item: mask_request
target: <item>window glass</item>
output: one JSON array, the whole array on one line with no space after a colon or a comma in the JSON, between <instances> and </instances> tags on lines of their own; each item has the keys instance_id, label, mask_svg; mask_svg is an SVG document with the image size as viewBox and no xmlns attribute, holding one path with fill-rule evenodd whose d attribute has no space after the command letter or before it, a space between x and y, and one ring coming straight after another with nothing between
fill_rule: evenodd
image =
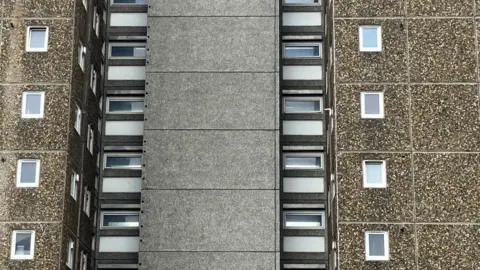
<instances>
[{"instance_id":1,"label":"window glass","mask_svg":"<svg viewBox=\"0 0 480 270\"><path fill-rule=\"evenodd\" d=\"M142 157L141 155L129 156L118 156L120 155L112 156L108 156L107 154L106 161L106 168L141 168L142 162Z\"/></svg>"},{"instance_id":2,"label":"window glass","mask_svg":"<svg viewBox=\"0 0 480 270\"><path fill-rule=\"evenodd\" d=\"M79 178L79 175L77 173L73 172L71 178L71 187L70 194L76 201L77 195L77 190Z\"/></svg>"},{"instance_id":3,"label":"window glass","mask_svg":"<svg viewBox=\"0 0 480 270\"><path fill-rule=\"evenodd\" d=\"M143 99L109 99L108 108L108 112L113 113L119 113L126 112L124 113L139 112L143 112L144 104L144 103Z\"/></svg>"},{"instance_id":4,"label":"window glass","mask_svg":"<svg viewBox=\"0 0 480 270\"><path fill-rule=\"evenodd\" d=\"M380 95L376 93L366 93L364 96L364 102L365 114L380 114Z\"/></svg>"},{"instance_id":5,"label":"window glass","mask_svg":"<svg viewBox=\"0 0 480 270\"><path fill-rule=\"evenodd\" d=\"M377 33L378 29L374 28L364 28L363 31L363 47L368 48L375 48L378 46Z\"/></svg>"},{"instance_id":6,"label":"window glass","mask_svg":"<svg viewBox=\"0 0 480 270\"><path fill-rule=\"evenodd\" d=\"M72 268L73 264L74 250L74 243L73 241L69 241L69 243L67 251L67 259L66 263L68 267Z\"/></svg>"},{"instance_id":7,"label":"window glass","mask_svg":"<svg viewBox=\"0 0 480 270\"><path fill-rule=\"evenodd\" d=\"M44 104L44 92L24 92L23 94L22 109L22 118L42 118L43 116Z\"/></svg>"},{"instance_id":8,"label":"window glass","mask_svg":"<svg viewBox=\"0 0 480 270\"><path fill-rule=\"evenodd\" d=\"M104 213L102 226L105 227L138 227L139 225L139 215L134 213L127 214L127 213L121 214L123 213Z\"/></svg>"},{"instance_id":9,"label":"window glass","mask_svg":"<svg viewBox=\"0 0 480 270\"><path fill-rule=\"evenodd\" d=\"M369 255L372 256L385 256L385 249L384 234L375 234L371 233L373 234L369 234L369 242L368 240L369 248Z\"/></svg>"},{"instance_id":10,"label":"window glass","mask_svg":"<svg viewBox=\"0 0 480 270\"><path fill-rule=\"evenodd\" d=\"M319 57L320 55L320 45L312 45L304 44L306 45L298 44L285 44L284 51L284 57L292 58L301 57Z\"/></svg>"},{"instance_id":11,"label":"window glass","mask_svg":"<svg viewBox=\"0 0 480 270\"><path fill-rule=\"evenodd\" d=\"M321 157L319 156L313 156L305 155L307 156L295 155L286 155L285 158L285 168L288 169L318 169L322 167L321 161Z\"/></svg>"},{"instance_id":12,"label":"window glass","mask_svg":"<svg viewBox=\"0 0 480 270\"><path fill-rule=\"evenodd\" d=\"M318 4L320 0L284 0L283 3L286 4L306 4L304 5L313 4Z\"/></svg>"},{"instance_id":13,"label":"window glass","mask_svg":"<svg viewBox=\"0 0 480 270\"><path fill-rule=\"evenodd\" d=\"M285 211L285 227L296 228L306 228L304 229L313 228L319 228L323 227L322 213L316 213L308 211Z\"/></svg>"},{"instance_id":14,"label":"window glass","mask_svg":"<svg viewBox=\"0 0 480 270\"><path fill-rule=\"evenodd\" d=\"M112 0L114 4L147 4L148 0Z\"/></svg>"},{"instance_id":15,"label":"window glass","mask_svg":"<svg viewBox=\"0 0 480 270\"><path fill-rule=\"evenodd\" d=\"M44 50L46 49L47 39L47 28L44 27L40 28L41 27L37 28L31 27L33 28L29 28L29 41L28 48L31 49L36 50L40 50L38 49Z\"/></svg>"},{"instance_id":16,"label":"window glass","mask_svg":"<svg viewBox=\"0 0 480 270\"><path fill-rule=\"evenodd\" d=\"M364 161L364 183L365 187L386 187L385 164L383 161Z\"/></svg>"},{"instance_id":17,"label":"window glass","mask_svg":"<svg viewBox=\"0 0 480 270\"><path fill-rule=\"evenodd\" d=\"M117 45L112 45L111 48L111 57L119 57L117 58L124 57L125 57L145 58L146 54L146 50L144 45L140 46L141 45L137 46Z\"/></svg>"},{"instance_id":18,"label":"window glass","mask_svg":"<svg viewBox=\"0 0 480 270\"><path fill-rule=\"evenodd\" d=\"M80 133L81 135L81 123L82 113L80 108L77 104L76 107L76 115L75 124L75 128L79 135Z\"/></svg>"},{"instance_id":19,"label":"window glass","mask_svg":"<svg viewBox=\"0 0 480 270\"><path fill-rule=\"evenodd\" d=\"M38 162L35 160L31 160L29 161L25 160L19 162L20 166L20 179L19 179L21 184L32 184L36 183L37 179L37 168Z\"/></svg>"},{"instance_id":20,"label":"window glass","mask_svg":"<svg viewBox=\"0 0 480 270\"><path fill-rule=\"evenodd\" d=\"M285 101L285 113L301 113L316 112L320 112L321 108L320 101L319 99L315 100L290 99L286 98Z\"/></svg>"},{"instance_id":21,"label":"window glass","mask_svg":"<svg viewBox=\"0 0 480 270\"><path fill-rule=\"evenodd\" d=\"M379 26L360 26L359 29L359 39L360 51L373 52L380 52L382 48L381 33L381 27Z\"/></svg>"}]
</instances>

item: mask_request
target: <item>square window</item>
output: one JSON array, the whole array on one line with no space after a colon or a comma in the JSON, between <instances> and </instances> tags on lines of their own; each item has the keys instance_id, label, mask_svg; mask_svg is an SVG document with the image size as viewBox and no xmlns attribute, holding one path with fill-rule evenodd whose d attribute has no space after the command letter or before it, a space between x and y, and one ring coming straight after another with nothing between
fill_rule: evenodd
<instances>
[{"instance_id":1,"label":"square window","mask_svg":"<svg viewBox=\"0 0 480 270\"><path fill-rule=\"evenodd\" d=\"M296 210L284 211L284 229L323 229L325 221L325 213L321 211L317 211Z\"/></svg>"},{"instance_id":2,"label":"square window","mask_svg":"<svg viewBox=\"0 0 480 270\"><path fill-rule=\"evenodd\" d=\"M28 27L27 28L27 32L26 51L31 52L46 52L48 49L48 27L40 26L30 26Z\"/></svg>"},{"instance_id":3,"label":"square window","mask_svg":"<svg viewBox=\"0 0 480 270\"><path fill-rule=\"evenodd\" d=\"M31 230L19 230L17 231L13 231L12 235L11 254L11 259L16 260L32 260L34 257L35 235L35 231Z\"/></svg>"},{"instance_id":4,"label":"square window","mask_svg":"<svg viewBox=\"0 0 480 270\"><path fill-rule=\"evenodd\" d=\"M38 187L39 183L40 175L40 160L18 160L17 165L17 176L16 187Z\"/></svg>"},{"instance_id":5,"label":"square window","mask_svg":"<svg viewBox=\"0 0 480 270\"><path fill-rule=\"evenodd\" d=\"M323 169L323 153L289 153L284 155L284 169L302 169L300 170L307 169Z\"/></svg>"},{"instance_id":6,"label":"square window","mask_svg":"<svg viewBox=\"0 0 480 270\"><path fill-rule=\"evenodd\" d=\"M313 97L288 97L284 98L284 113L317 113L321 112L322 108L322 98L318 97L319 98Z\"/></svg>"},{"instance_id":7,"label":"square window","mask_svg":"<svg viewBox=\"0 0 480 270\"><path fill-rule=\"evenodd\" d=\"M388 232L376 232L373 231L365 233L365 243L366 261L384 261L389 260L389 237Z\"/></svg>"},{"instance_id":8,"label":"square window","mask_svg":"<svg viewBox=\"0 0 480 270\"><path fill-rule=\"evenodd\" d=\"M44 92L24 92L22 98L22 118L43 118L44 116L44 96L45 96Z\"/></svg>"},{"instance_id":9,"label":"square window","mask_svg":"<svg viewBox=\"0 0 480 270\"><path fill-rule=\"evenodd\" d=\"M73 269L74 251L74 242L70 240L67 247L67 258L66 265L71 269Z\"/></svg>"},{"instance_id":10,"label":"square window","mask_svg":"<svg viewBox=\"0 0 480 270\"><path fill-rule=\"evenodd\" d=\"M359 29L359 41L360 51L367 52L378 52L382 51L382 39L381 26L360 26Z\"/></svg>"},{"instance_id":11,"label":"square window","mask_svg":"<svg viewBox=\"0 0 480 270\"><path fill-rule=\"evenodd\" d=\"M77 105L76 104L75 119L75 129L80 136L81 132L81 126L82 116L82 112L79 106Z\"/></svg>"},{"instance_id":12,"label":"square window","mask_svg":"<svg viewBox=\"0 0 480 270\"><path fill-rule=\"evenodd\" d=\"M284 43L283 46L283 58L317 58L321 57L321 49L322 51L321 43Z\"/></svg>"},{"instance_id":13,"label":"square window","mask_svg":"<svg viewBox=\"0 0 480 270\"><path fill-rule=\"evenodd\" d=\"M77 198L78 191L79 175L75 172L73 172L71 178L71 183L70 194L75 201Z\"/></svg>"},{"instance_id":14,"label":"square window","mask_svg":"<svg viewBox=\"0 0 480 270\"><path fill-rule=\"evenodd\" d=\"M383 92L362 92L361 95L361 117L364 118L384 118L384 96Z\"/></svg>"},{"instance_id":15,"label":"square window","mask_svg":"<svg viewBox=\"0 0 480 270\"><path fill-rule=\"evenodd\" d=\"M131 212L111 211L106 212L101 212L101 229L112 229L127 228L127 229L131 228L135 228L139 227L139 215L138 211L136 212Z\"/></svg>"},{"instance_id":16,"label":"square window","mask_svg":"<svg viewBox=\"0 0 480 270\"><path fill-rule=\"evenodd\" d=\"M363 161L363 182L365 188L387 188L386 173L386 165L385 161Z\"/></svg>"}]
</instances>

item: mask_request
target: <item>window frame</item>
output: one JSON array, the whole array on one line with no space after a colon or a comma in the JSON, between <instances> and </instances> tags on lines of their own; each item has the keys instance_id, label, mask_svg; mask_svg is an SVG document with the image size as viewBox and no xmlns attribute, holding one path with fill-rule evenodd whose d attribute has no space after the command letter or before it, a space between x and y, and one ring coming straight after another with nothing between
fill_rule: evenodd
<instances>
[{"instance_id":1,"label":"window frame","mask_svg":"<svg viewBox=\"0 0 480 270\"><path fill-rule=\"evenodd\" d=\"M110 102L111 100L118 101L142 101L144 104L145 106L145 98L143 97L107 97L106 104L106 113L109 114L144 114L144 106L142 107L142 111L132 111L130 112L126 111L118 112L114 112L110 111Z\"/></svg>"},{"instance_id":2,"label":"window frame","mask_svg":"<svg viewBox=\"0 0 480 270\"><path fill-rule=\"evenodd\" d=\"M80 107L76 103L75 118L74 127L78 134L81 135L82 117L82 111Z\"/></svg>"},{"instance_id":3,"label":"window frame","mask_svg":"<svg viewBox=\"0 0 480 270\"><path fill-rule=\"evenodd\" d=\"M88 11L88 0L82 0L83 5L86 11Z\"/></svg>"},{"instance_id":4,"label":"window frame","mask_svg":"<svg viewBox=\"0 0 480 270\"><path fill-rule=\"evenodd\" d=\"M17 162L16 183L16 187L25 188L35 188L39 186L40 176L40 160L38 159L19 159ZM35 172L35 182L33 183L21 183L21 174L22 176L21 165L24 163L33 163L34 161L36 165Z\"/></svg>"},{"instance_id":5,"label":"window frame","mask_svg":"<svg viewBox=\"0 0 480 270\"><path fill-rule=\"evenodd\" d=\"M145 57L125 56L120 56L122 57L116 56L112 56L112 47L127 47L144 46L145 48L145 55L146 53L146 41L145 43L141 42L122 42L118 41L116 42L112 42L108 44L108 58L111 59L146 59L146 54ZM126 45L124 46L117 46L119 45Z\"/></svg>"},{"instance_id":6,"label":"window frame","mask_svg":"<svg viewBox=\"0 0 480 270\"><path fill-rule=\"evenodd\" d=\"M97 86L98 82L97 80L98 78L98 74L96 70L95 71L95 67L92 63L91 67L90 78L90 87L94 95L96 95Z\"/></svg>"},{"instance_id":7,"label":"window frame","mask_svg":"<svg viewBox=\"0 0 480 270\"><path fill-rule=\"evenodd\" d=\"M362 52L381 52L382 50L382 27L379 25L360 25L359 28L359 51ZM363 35L364 29L376 29L377 31L377 47L364 47L363 44L364 39Z\"/></svg>"},{"instance_id":8,"label":"window frame","mask_svg":"<svg viewBox=\"0 0 480 270\"><path fill-rule=\"evenodd\" d=\"M67 253L66 264L68 268L73 269L74 259L74 241L70 240L69 240L67 248Z\"/></svg>"},{"instance_id":9,"label":"window frame","mask_svg":"<svg viewBox=\"0 0 480 270\"><path fill-rule=\"evenodd\" d=\"M100 34L100 13L99 15L97 6L94 6L93 16L92 27L93 28L95 33L98 38Z\"/></svg>"},{"instance_id":10,"label":"window frame","mask_svg":"<svg viewBox=\"0 0 480 270\"><path fill-rule=\"evenodd\" d=\"M313 59L322 58L322 44L323 46L322 42L282 42L282 54L284 59ZM286 50L287 46L306 46L304 47L311 46L318 46L319 48L319 55L317 56L302 56L298 57L286 56Z\"/></svg>"},{"instance_id":11,"label":"window frame","mask_svg":"<svg viewBox=\"0 0 480 270\"><path fill-rule=\"evenodd\" d=\"M387 186L386 165L386 161L384 160L363 160L362 163L363 184L364 189L365 188L386 188ZM381 171L382 175L381 178L382 182L380 184L376 184L368 183L367 174L367 163L381 163Z\"/></svg>"},{"instance_id":12,"label":"window frame","mask_svg":"<svg viewBox=\"0 0 480 270\"><path fill-rule=\"evenodd\" d=\"M82 250L80 256L80 270L87 270L88 260L88 253L86 253L86 252Z\"/></svg>"},{"instance_id":13,"label":"window frame","mask_svg":"<svg viewBox=\"0 0 480 270\"><path fill-rule=\"evenodd\" d=\"M387 261L390 259L389 248L389 232L383 231L366 231L365 234L365 260L368 261ZM371 235L374 234L378 235L380 234L384 236L384 256L375 256L369 255L370 250L369 243L369 236Z\"/></svg>"},{"instance_id":14,"label":"window frame","mask_svg":"<svg viewBox=\"0 0 480 270\"><path fill-rule=\"evenodd\" d=\"M87 49L80 40L79 42L78 55L78 63L80 67L83 72L85 71L85 58L87 53Z\"/></svg>"},{"instance_id":15,"label":"window frame","mask_svg":"<svg viewBox=\"0 0 480 270\"><path fill-rule=\"evenodd\" d=\"M94 147L95 135L93 127L92 129L92 124L90 124L88 125L87 138L87 149L88 149L90 154L93 155L94 151Z\"/></svg>"},{"instance_id":16,"label":"window frame","mask_svg":"<svg viewBox=\"0 0 480 270\"><path fill-rule=\"evenodd\" d=\"M90 216L91 200L91 190L89 190L88 186L85 186L84 189L83 204L84 202L83 209L84 213L89 217Z\"/></svg>"},{"instance_id":17,"label":"window frame","mask_svg":"<svg viewBox=\"0 0 480 270\"><path fill-rule=\"evenodd\" d=\"M288 153L283 153L283 169L286 170L320 170L324 169L324 153L322 152L304 152L306 153L300 152L286 152ZM320 167L316 168L309 168L295 167L291 168L287 167L286 160L287 160L287 156L310 157L320 157Z\"/></svg>"},{"instance_id":18,"label":"window frame","mask_svg":"<svg viewBox=\"0 0 480 270\"><path fill-rule=\"evenodd\" d=\"M283 213L283 228L286 229L299 229L303 230L320 229L325 229L325 211L313 210L284 210ZM288 214L305 215L321 215L321 226L308 227L288 226L287 225L287 215L290 215Z\"/></svg>"},{"instance_id":19,"label":"window frame","mask_svg":"<svg viewBox=\"0 0 480 270\"><path fill-rule=\"evenodd\" d=\"M136 156L140 156L143 164L143 157L142 153L131 153L125 152L121 153L113 152L111 153L104 153L103 165L103 169L123 170L142 170L142 164L138 167L107 167L107 161L108 157L115 157L130 156L134 157Z\"/></svg>"},{"instance_id":20,"label":"window frame","mask_svg":"<svg viewBox=\"0 0 480 270\"><path fill-rule=\"evenodd\" d=\"M318 3L286 3L286 1L284 0L282 0L282 5L285 6L318 6L322 5L322 0L318 0Z\"/></svg>"},{"instance_id":21,"label":"window frame","mask_svg":"<svg viewBox=\"0 0 480 270\"><path fill-rule=\"evenodd\" d=\"M47 52L48 50L49 26L44 26L38 25L40 26L27 26L26 47L26 52ZM45 31L45 39L43 48L31 48L31 31L35 29L44 29Z\"/></svg>"},{"instance_id":22,"label":"window frame","mask_svg":"<svg viewBox=\"0 0 480 270\"><path fill-rule=\"evenodd\" d=\"M323 111L323 98L321 97L307 97L291 96L287 96L283 98L283 113L288 114L315 114L322 113ZM287 109L286 104L287 106L287 100L300 101L319 101L319 105L320 105L319 111L313 111L295 112L288 112Z\"/></svg>"},{"instance_id":23,"label":"window frame","mask_svg":"<svg viewBox=\"0 0 480 270\"><path fill-rule=\"evenodd\" d=\"M364 119L382 119L385 117L384 108L384 92L374 91L364 91L366 92L361 92L360 100L361 118ZM370 95L372 94L378 94L379 96L379 113L377 114L366 114L365 97L366 95Z\"/></svg>"},{"instance_id":24,"label":"window frame","mask_svg":"<svg viewBox=\"0 0 480 270\"><path fill-rule=\"evenodd\" d=\"M122 6L131 5L138 5L142 6L143 4L143 6L148 5L148 0L147 1L147 3L146 4L140 3L114 3L114 0L110 0L109 3L110 1L110 5L118 5Z\"/></svg>"},{"instance_id":25,"label":"window frame","mask_svg":"<svg viewBox=\"0 0 480 270\"><path fill-rule=\"evenodd\" d=\"M34 259L35 251L35 230L14 230L13 232L12 230L11 249L11 260L32 260ZM18 233L29 233L31 234L31 238L30 242L31 250L30 255L17 255L15 254L16 246L16 238Z\"/></svg>"},{"instance_id":26,"label":"window frame","mask_svg":"<svg viewBox=\"0 0 480 270\"><path fill-rule=\"evenodd\" d=\"M137 227L131 227L121 226L123 227L117 226L105 226L104 223L104 218L105 214L116 215L138 215L136 216L140 217L140 212L138 211L101 211L100 224L100 229L132 229L139 228L139 226Z\"/></svg>"},{"instance_id":27,"label":"window frame","mask_svg":"<svg viewBox=\"0 0 480 270\"><path fill-rule=\"evenodd\" d=\"M26 119L35 119L44 118L45 97L45 92L43 91L26 91L22 93L22 99L21 118ZM29 94L38 95L41 97L40 112L39 114L26 114L27 102L27 97Z\"/></svg>"}]
</instances>

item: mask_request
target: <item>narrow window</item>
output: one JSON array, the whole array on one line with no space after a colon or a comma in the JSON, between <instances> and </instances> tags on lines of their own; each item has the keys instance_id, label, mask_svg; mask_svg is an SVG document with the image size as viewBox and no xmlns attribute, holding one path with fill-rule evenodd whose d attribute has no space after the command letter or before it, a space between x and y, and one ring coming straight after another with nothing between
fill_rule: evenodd
<instances>
[{"instance_id":1,"label":"narrow window","mask_svg":"<svg viewBox=\"0 0 480 270\"><path fill-rule=\"evenodd\" d=\"M27 32L26 51L31 52L46 52L48 49L48 27L40 26L30 26L28 27L27 28Z\"/></svg>"},{"instance_id":2,"label":"narrow window","mask_svg":"<svg viewBox=\"0 0 480 270\"><path fill-rule=\"evenodd\" d=\"M110 169L141 169L142 163L142 155L140 154L105 154L105 160L104 164L105 168Z\"/></svg>"},{"instance_id":3,"label":"narrow window","mask_svg":"<svg viewBox=\"0 0 480 270\"><path fill-rule=\"evenodd\" d=\"M284 99L284 112L287 113L317 113L321 112L322 108L322 99L313 97L312 98L308 97L287 97L285 98Z\"/></svg>"},{"instance_id":4,"label":"narrow window","mask_svg":"<svg viewBox=\"0 0 480 270\"><path fill-rule=\"evenodd\" d=\"M135 97L130 98L124 97L126 98L115 98L111 97L113 98L107 98L107 113L114 114L124 114L143 113L144 107L144 99L142 98L133 98Z\"/></svg>"},{"instance_id":5,"label":"narrow window","mask_svg":"<svg viewBox=\"0 0 480 270\"><path fill-rule=\"evenodd\" d=\"M93 28L95 32L97 37L99 37L100 29L100 15L99 15L97 7L95 5L94 9L93 22Z\"/></svg>"},{"instance_id":6,"label":"narrow window","mask_svg":"<svg viewBox=\"0 0 480 270\"><path fill-rule=\"evenodd\" d=\"M84 71L85 65L85 59L87 51L86 47L80 42L78 52L78 62L80 67L82 71Z\"/></svg>"},{"instance_id":7,"label":"narrow window","mask_svg":"<svg viewBox=\"0 0 480 270\"><path fill-rule=\"evenodd\" d=\"M362 92L361 95L361 117L364 118L383 118L384 116L384 97L383 92Z\"/></svg>"},{"instance_id":8,"label":"narrow window","mask_svg":"<svg viewBox=\"0 0 480 270\"><path fill-rule=\"evenodd\" d=\"M111 3L114 4L137 4L146 5L148 2L148 0L111 0Z\"/></svg>"},{"instance_id":9,"label":"narrow window","mask_svg":"<svg viewBox=\"0 0 480 270\"><path fill-rule=\"evenodd\" d=\"M101 96L99 100L99 109L101 113L103 110L103 96Z\"/></svg>"},{"instance_id":10,"label":"narrow window","mask_svg":"<svg viewBox=\"0 0 480 270\"><path fill-rule=\"evenodd\" d=\"M284 211L284 228L289 229L324 229L324 222L325 216L324 212L318 211L293 210L291 211Z\"/></svg>"},{"instance_id":11,"label":"narrow window","mask_svg":"<svg viewBox=\"0 0 480 270\"><path fill-rule=\"evenodd\" d=\"M102 212L101 217L101 229L105 229L132 228L139 227L139 212L116 212L110 211L112 212Z\"/></svg>"},{"instance_id":12,"label":"narrow window","mask_svg":"<svg viewBox=\"0 0 480 270\"><path fill-rule=\"evenodd\" d=\"M146 47L145 43L111 43L110 46L109 58L120 59L127 59L132 58L145 59L146 55Z\"/></svg>"},{"instance_id":13,"label":"narrow window","mask_svg":"<svg viewBox=\"0 0 480 270\"><path fill-rule=\"evenodd\" d=\"M81 253L80 264L80 270L87 270L88 261L88 257L87 252L86 254L83 250Z\"/></svg>"},{"instance_id":14,"label":"narrow window","mask_svg":"<svg viewBox=\"0 0 480 270\"><path fill-rule=\"evenodd\" d=\"M382 51L382 41L381 26L360 26L359 29L359 41L360 51L367 52L378 52Z\"/></svg>"},{"instance_id":15,"label":"narrow window","mask_svg":"<svg viewBox=\"0 0 480 270\"><path fill-rule=\"evenodd\" d=\"M82 0L82 2L84 6L85 10L89 11L88 10L88 0Z\"/></svg>"},{"instance_id":16,"label":"narrow window","mask_svg":"<svg viewBox=\"0 0 480 270\"><path fill-rule=\"evenodd\" d=\"M323 157L323 153L290 153L284 155L284 169L322 169L323 167L322 161Z\"/></svg>"},{"instance_id":17,"label":"narrow window","mask_svg":"<svg viewBox=\"0 0 480 270\"><path fill-rule=\"evenodd\" d=\"M79 106L77 105L76 104L76 109L75 114L76 118L75 119L75 129L79 135L80 133L81 135L81 124L82 116L82 112Z\"/></svg>"},{"instance_id":18,"label":"narrow window","mask_svg":"<svg viewBox=\"0 0 480 270\"><path fill-rule=\"evenodd\" d=\"M88 126L87 147L91 155L92 154L93 156L94 144L94 131L90 123Z\"/></svg>"},{"instance_id":19,"label":"narrow window","mask_svg":"<svg viewBox=\"0 0 480 270\"><path fill-rule=\"evenodd\" d=\"M45 93L43 92L24 92L22 98L22 118L43 118L44 116L44 101Z\"/></svg>"},{"instance_id":20,"label":"narrow window","mask_svg":"<svg viewBox=\"0 0 480 270\"><path fill-rule=\"evenodd\" d=\"M16 260L32 260L34 257L35 235L35 231L31 230L19 230L17 231L13 231L12 238L11 255L11 259Z\"/></svg>"},{"instance_id":21,"label":"narrow window","mask_svg":"<svg viewBox=\"0 0 480 270\"><path fill-rule=\"evenodd\" d=\"M283 4L286 5L319 5L321 4L321 0L283 0Z\"/></svg>"},{"instance_id":22,"label":"narrow window","mask_svg":"<svg viewBox=\"0 0 480 270\"><path fill-rule=\"evenodd\" d=\"M71 240L70 240L67 247L67 256L66 265L71 269L73 269L74 251L74 242Z\"/></svg>"},{"instance_id":23,"label":"narrow window","mask_svg":"<svg viewBox=\"0 0 480 270\"><path fill-rule=\"evenodd\" d=\"M388 232L379 232L371 231L365 233L365 243L366 261L384 261L389 260L389 237Z\"/></svg>"},{"instance_id":24,"label":"narrow window","mask_svg":"<svg viewBox=\"0 0 480 270\"><path fill-rule=\"evenodd\" d=\"M283 57L286 58L317 58L321 57L321 44L319 43L284 43L284 45L283 50L284 48Z\"/></svg>"},{"instance_id":25,"label":"narrow window","mask_svg":"<svg viewBox=\"0 0 480 270\"><path fill-rule=\"evenodd\" d=\"M78 195L77 189L78 191L79 176L76 172L72 172L71 181L71 182L70 194L75 201L77 198L77 193Z\"/></svg>"},{"instance_id":26,"label":"narrow window","mask_svg":"<svg viewBox=\"0 0 480 270\"><path fill-rule=\"evenodd\" d=\"M94 65L91 65L91 70L90 83L90 87L92 90L94 94L96 94L97 82L97 73L94 67Z\"/></svg>"},{"instance_id":27,"label":"narrow window","mask_svg":"<svg viewBox=\"0 0 480 270\"><path fill-rule=\"evenodd\" d=\"M85 187L84 190L84 207L83 209L87 216L90 216L90 212L91 196L91 191L87 188L89 187Z\"/></svg>"},{"instance_id":28,"label":"narrow window","mask_svg":"<svg viewBox=\"0 0 480 270\"><path fill-rule=\"evenodd\" d=\"M38 187L39 183L40 175L40 160L18 160L17 165L17 176L16 187Z\"/></svg>"},{"instance_id":29,"label":"narrow window","mask_svg":"<svg viewBox=\"0 0 480 270\"><path fill-rule=\"evenodd\" d=\"M96 242L96 236L92 236L91 244L91 248L93 252L95 250Z\"/></svg>"},{"instance_id":30,"label":"narrow window","mask_svg":"<svg viewBox=\"0 0 480 270\"><path fill-rule=\"evenodd\" d=\"M386 168L385 161L363 161L363 180L365 188L386 188L387 184L386 177Z\"/></svg>"}]
</instances>

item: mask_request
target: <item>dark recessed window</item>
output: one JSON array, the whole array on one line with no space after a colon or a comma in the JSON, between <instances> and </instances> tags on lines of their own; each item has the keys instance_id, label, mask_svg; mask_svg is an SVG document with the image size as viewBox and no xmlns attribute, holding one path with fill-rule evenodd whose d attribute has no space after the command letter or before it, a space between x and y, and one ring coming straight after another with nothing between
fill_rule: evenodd
<instances>
[{"instance_id":1,"label":"dark recessed window","mask_svg":"<svg viewBox=\"0 0 480 270\"><path fill-rule=\"evenodd\" d=\"M115 98L117 97L111 97L107 98L107 113L117 113L124 114L139 113L143 113L144 105L144 99L142 98L136 98L132 97L132 98L125 97L119 98L121 97Z\"/></svg>"},{"instance_id":2,"label":"dark recessed window","mask_svg":"<svg viewBox=\"0 0 480 270\"><path fill-rule=\"evenodd\" d=\"M139 227L139 216L138 212L116 212L113 211L109 212L102 212L102 227L103 229L110 228L130 228Z\"/></svg>"},{"instance_id":3,"label":"dark recessed window","mask_svg":"<svg viewBox=\"0 0 480 270\"><path fill-rule=\"evenodd\" d=\"M285 43L284 46L284 55L283 53L284 58L305 58L320 57L321 55L321 44L319 43L312 44L308 43Z\"/></svg>"},{"instance_id":4,"label":"dark recessed window","mask_svg":"<svg viewBox=\"0 0 480 270\"><path fill-rule=\"evenodd\" d=\"M317 5L321 4L321 0L283 0L283 4L286 5Z\"/></svg>"},{"instance_id":5,"label":"dark recessed window","mask_svg":"<svg viewBox=\"0 0 480 270\"><path fill-rule=\"evenodd\" d=\"M112 0L112 4L147 4L148 2L148 0Z\"/></svg>"},{"instance_id":6,"label":"dark recessed window","mask_svg":"<svg viewBox=\"0 0 480 270\"><path fill-rule=\"evenodd\" d=\"M145 44L141 44L139 43L135 44L127 43L114 43L110 44L110 58L135 58L144 59L146 56L146 49Z\"/></svg>"},{"instance_id":7,"label":"dark recessed window","mask_svg":"<svg viewBox=\"0 0 480 270\"><path fill-rule=\"evenodd\" d=\"M124 154L118 153L112 154L108 153L110 154L105 154L105 168L114 169L141 169L142 163L142 155L140 154Z\"/></svg>"}]
</instances>

